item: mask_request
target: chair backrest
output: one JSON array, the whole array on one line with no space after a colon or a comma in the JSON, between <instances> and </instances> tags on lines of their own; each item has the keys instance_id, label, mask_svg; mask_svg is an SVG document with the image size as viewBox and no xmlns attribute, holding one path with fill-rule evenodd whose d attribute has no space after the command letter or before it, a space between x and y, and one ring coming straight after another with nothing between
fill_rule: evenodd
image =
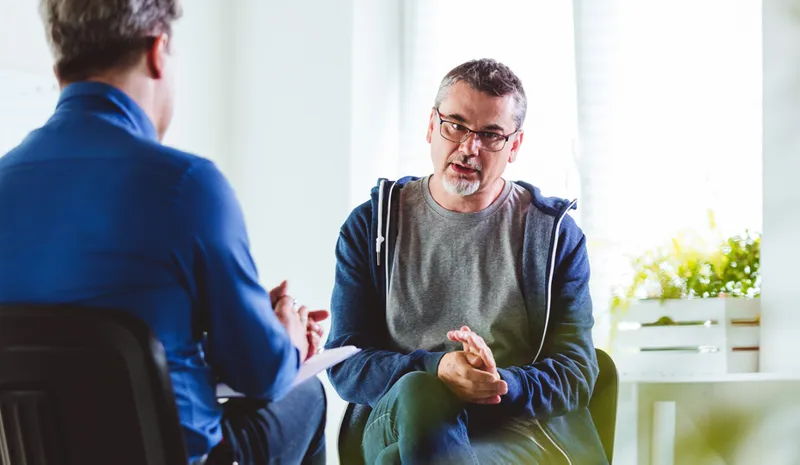
<instances>
[{"instance_id":1,"label":"chair backrest","mask_svg":"<svg viewBox=\"0 0 800 465\"><path fill-rule=\"evenodd\" d=\"M618 373L615 364L609 355L600 349L596 349L599 368L599 374L589 405L589 409L602 443L608 462L612 464L617 410L618 388ZM361 439L369 414L369 408L352 404L348 404L341 423L338 441L339 454L341 463L360 465L364 463L361 451Z\"/></svg>"},{"instance_id":2,"label":"chair backrest","mask_svg":"<svg viewBox=\"0 0 800 465\"><path fill-rule=\"evenodd\" d=\"M599 368L599 373L589 405L589 409L604 448L608 462L612 463L615 436L618 396L619 384L618 371L612 358L604 351L596 349Z\"/></svg>"},{"instance_id":3,"label":"chair backrest","mask_svg":"<svg viewBox=\"0 0 800 465\"><path fill-rule=\"evenodd\" d=\"M119 465L185 465L188 461L163 348L144 323L130 315L117 311L58 306L0 305L0 465L87 465L113 463Z\"/></svg>"}]
</instances>

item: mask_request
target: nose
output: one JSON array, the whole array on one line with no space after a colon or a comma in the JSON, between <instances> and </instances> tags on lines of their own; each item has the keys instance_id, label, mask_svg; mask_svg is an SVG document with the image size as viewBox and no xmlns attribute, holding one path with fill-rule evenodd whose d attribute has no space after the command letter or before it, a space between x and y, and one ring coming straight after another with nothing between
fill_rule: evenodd
<instances>
[{"instance_id":1,"label":"nose","mask_svg":"<svg viewBox=\"0 0 800 465\"><path fill-rule=\"evenodd\" d=\"M464 154L469 155L477 155L479 151L479 141L475 133L469 133L464 141L460 144L460 149Z\"/></svg>"}]
</instances>

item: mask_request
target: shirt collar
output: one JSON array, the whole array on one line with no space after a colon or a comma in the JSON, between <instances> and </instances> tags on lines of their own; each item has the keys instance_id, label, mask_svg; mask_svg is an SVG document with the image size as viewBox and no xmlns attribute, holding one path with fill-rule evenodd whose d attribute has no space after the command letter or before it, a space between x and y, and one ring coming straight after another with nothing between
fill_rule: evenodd
<instances>
[{"instance_id":1,"label":"shirt collar","mask_svg":"<svg viewBox=\"0 0 800 465\"><path fill-rule=\"evenodd\" d=\"M99 115L139 136L153 140L158 142L158 134L151 120L141 107L123 91L113 86L104 83L89 81L85 81L70 84L62 90L56 109L56 114L63 112L77 111L86 112Z\"/></svg>"}]
</instances>

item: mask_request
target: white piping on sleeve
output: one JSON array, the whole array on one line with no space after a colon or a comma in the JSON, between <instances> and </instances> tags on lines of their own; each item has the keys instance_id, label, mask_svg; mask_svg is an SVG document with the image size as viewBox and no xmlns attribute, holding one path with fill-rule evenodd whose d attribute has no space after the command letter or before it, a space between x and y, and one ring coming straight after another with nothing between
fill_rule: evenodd
<instances>
[{"instance_id":1,"label":"white piping on sleeve","mask_svg":"<svg viewBox=\"0 0 800 465\"><path fill-rule=\"evenodd\" d=\"M381 246L384 241L384 238L382 234L382 217L383 209L382 207L383 191L385 180L382 179L379 184L378 207L377 237L376 240L376 252L377 266L380 266Z\"/></svg>"},{"instance_id":2,"label":"white piping on sleeve","mask_svg":"<svg viewBox=\"0 0 800 465\"><path fill-rule=\"evenodd\" d=\"M574 199L559 217L554 230L554 241L550 259L550 268L547 279L546 313L545 323L539 347L533 362L536 362L541 354L548 329L551 309L551 295L556 256L558 247L558 240L562 221L569 211L577 203L577 199Z\"/></svg>"},{"instance_id":3,"label":"white piping on sleeve","mask_svg":"<svg viewBox=\"0 0 800 465\"><path fill-rule=\"evenodd\" d=\"M390 234L390 228L392 195L394 187L397 185L395 181L390 188L389 192L389 196L387 206L386 232L387 238ZM386 296L388 299L389 291L389 270L390 266L389 261L389 246L388 243L385 251L386 255L384 269L385 267L385 280Z\"/></svg>"}]
</instances>

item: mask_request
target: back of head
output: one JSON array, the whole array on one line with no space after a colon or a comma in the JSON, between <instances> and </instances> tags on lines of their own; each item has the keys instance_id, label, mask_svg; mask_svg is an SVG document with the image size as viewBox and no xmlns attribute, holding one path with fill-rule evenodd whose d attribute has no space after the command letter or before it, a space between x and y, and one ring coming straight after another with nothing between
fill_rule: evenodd
<instances>
[{"instance_id":1,"label":"back of head","mask_svg":"<svg viewBox=\"0 0 800 465\"><path fill-rule=\"evenodd\" d=\"M56 62L55 69L58 79L63 82L75 82L85 80L110 71L123 70L136 64L145 50L152 45L159 34L170 34L172 23L181 16L180 0L41 0L40 9L48 40Z\"/></svg>"},{"instance_id":2,"label":"back of head","mask_svg":"<svg viewBox=\"0 0 800 465\"><path fill-rule=\"evenodd\" d=\"M463 82L470 85L474 89L492 96L501 97L512 95L515 102L514 120L518 129L522 127L527 112L527 99L521 81L509 67L495 60L486 58L468 61L454 68L448 72L441 82L434 105L436 109L445 98L450 87L457 82Z\"/></svg>"}]
</instances>

